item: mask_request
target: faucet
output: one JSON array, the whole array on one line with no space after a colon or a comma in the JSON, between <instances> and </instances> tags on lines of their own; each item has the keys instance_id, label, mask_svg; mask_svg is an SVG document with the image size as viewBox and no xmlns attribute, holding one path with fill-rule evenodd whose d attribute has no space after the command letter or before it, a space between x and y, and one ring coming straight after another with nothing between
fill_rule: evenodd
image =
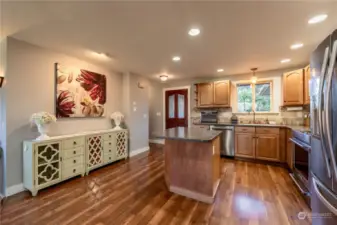
<instances>
[{"instance_id":1,"label":"faucet","mask_svg":"<svg viewBox=\"0 0 337 225\"><path fill-rule=\"evenodd\" d=\"M250 110L249 112L249 116L252 111L253 113L253 124L257 123L256 122L255 115L256 117L256 112L254 110Z\"/></svg>"}]
</instances>

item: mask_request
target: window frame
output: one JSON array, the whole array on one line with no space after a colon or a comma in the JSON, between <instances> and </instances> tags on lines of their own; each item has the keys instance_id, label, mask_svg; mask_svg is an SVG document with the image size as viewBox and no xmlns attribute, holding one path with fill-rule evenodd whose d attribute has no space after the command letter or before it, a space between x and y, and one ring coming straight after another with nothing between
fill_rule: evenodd
<instances>
[{"instance_id":1,"label":"window frame","mask_svg":"<svg viewBox=\"0 0 337 225\"><path fill-rule=\"evenodd\" d=\"M273 80L260 80L255 83L253 83L250 81L245 81L237 82L236 84L236 88L237 106L236 104L237 109L237 113L250 113L248 112L241 112L239 111L238 90L237 91L238 86L245 85L251 85L252 95L252 110L253 110L257 113L272 113L273 111L274 100L273 95ZM255 85L258 84L269 84L270 86L270 110L268 111L255 111L256 109L256 100Z\"/></svg>"}]
</instances>

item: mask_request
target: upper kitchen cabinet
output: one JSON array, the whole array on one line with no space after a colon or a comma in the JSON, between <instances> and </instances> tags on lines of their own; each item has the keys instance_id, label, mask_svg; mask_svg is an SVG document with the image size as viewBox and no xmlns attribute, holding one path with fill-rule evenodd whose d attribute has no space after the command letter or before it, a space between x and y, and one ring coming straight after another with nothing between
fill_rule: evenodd
<instances>
[{"instance_id":1,"label":"upper kitchen cabinet","mask_svg":"<svg viewBox=\"0 0 337 225\"><path fill-rule=\"evenodd\" d=\"M304 68L304 105L309 105L310 103L309 87L310 73L310 65L309 65Z\"/></svg>"},{"instance_id":2,"label":"upper kitchen cabinet","mask_svg":"<svg viewBox=\"0 0 337 225\"><path fill-rule=\"evenodd\" d=\"M215 108L223 107L230 107L230 81L226 80L225 80L220 81L203 83L196 84L197 96L197 106L201 108L206 107L217 107Z\"/></svg>"},{"instance_id":3,"label":"upper kitchen cabinet","mask_svg":"<svg viewBox=\"0 0 337 225\"><path fill-rule=\"evenodd\" d=\"M220 81L214 82L214 105L218 106L229 107L230 107L230 82L227 80L223 81Z\"/></svg>"},{"instance_id":4,"label":"upper kitchen cabinet","mask_svg":"<svg viewBox=\"0 0 337 225\"><path fill-rule=\"evenodd\" d=\"M214 88L213 83L200 83L198 84L197 84L198 102L198 107L210 107L212 106L214 102L214 98L213 94Z\"/></svg>"},{"instance_id":5,"label":"upper kitchen cabinet","mask_svg":"<svg viewBox=\"0 0 337 225\"><path fill-rule=\"evenodd\" d=\"M304 72L303 68L298 70L293 71L285 73L284 72L283 79L283 106L299 105L303 105L304 101L304 87L303 83L304 77Z\"/></svg>"}]
</instances>

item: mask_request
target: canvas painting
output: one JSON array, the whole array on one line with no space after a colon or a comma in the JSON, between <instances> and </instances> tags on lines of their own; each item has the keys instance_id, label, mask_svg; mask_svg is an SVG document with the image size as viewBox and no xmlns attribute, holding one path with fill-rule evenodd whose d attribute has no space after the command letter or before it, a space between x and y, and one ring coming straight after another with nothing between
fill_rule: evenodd
<instances>
[{"instance_id":1,"label":"canvas painting","mask_svg":"<svg viewBox=\"0 0 337 225\"><path fill-rule=\"evenodd\" d=\"M55 63L56 83L56 114L57 118L76 117L100 117L104 116L104 106L106 102L106 76L101 74L82 69L70 67L66 67L58 63Z\"/></svg>"}]
</instances>

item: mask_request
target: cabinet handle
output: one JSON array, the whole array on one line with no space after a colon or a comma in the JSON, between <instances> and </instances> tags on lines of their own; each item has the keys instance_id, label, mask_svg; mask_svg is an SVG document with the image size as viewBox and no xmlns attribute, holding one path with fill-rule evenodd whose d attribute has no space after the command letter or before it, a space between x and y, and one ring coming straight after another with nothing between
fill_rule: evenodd
<instances>
[{"instance_id":1,"label":"cabinet handle","mask_svg":"<svg viewBox=\"0 0 337 225\"><path fill-rule=\"evenodd\" d=\"M109 135L109 138L111 138L111 135Z\"/></svg>"},{"instance_id":2,"label":"cabinet handle","mask_svg":"<svg viewBox=\"0 0 337 225\"><path fill-rule=\"evenodd\" d=\"M108 151L111 152L111 149Z\"/></svg>"},{"instance_id":3,"label":"cabinet handle","mask_svg":"<svg viewBox=\"0 0 337 225\"><path fill-rule=\"evenodd\" d=\"M75 146L77 144L75 140L73 143Z\"/></svg>"},{"instance_id":4,"label":"cabinet handle","mask_svg":"<svg viewBox=\"0 0 337 225\"><path fill-rule=\"evenodd\" d=\"M111 145L111 142L109 142L109 145Z\"/></svg>"},{"instance_id":5,"label":"cabinet handle","mask_svg":"<svg viewBox=\"0 0 337 225\"><path fill-rule=\"evenodd\" d=\"M73 163L76 163L76 160L73 160Z\"/></svg>"},{"instance_id":6,"label":"cabinet handle","mask_svg":"<svg viewBox=\"0 0 337 225\"><path fill-rule=\"evenodd\" d=\"M73 173L77 172L76 171L76 169L73 169Z\"/></svg>"},{"instance_id":7,"label":"cabinet handle","mask_svg":"<svg viewBox=\"0 0 337 225\"><path fill-rule=\"evenodd\" d=\"M73 154L76 154L76 151L73 151Z\"/></svg>"},{"instance_id":8,"label":"cabinet handle","mask_svg":"<svg viewBox=\"0 0 337 225\"><path fill-rule=\"evenodd\" d=\"M109 160L111 160L111 157L109 157Z\"/></svg>"}]
</instances>

